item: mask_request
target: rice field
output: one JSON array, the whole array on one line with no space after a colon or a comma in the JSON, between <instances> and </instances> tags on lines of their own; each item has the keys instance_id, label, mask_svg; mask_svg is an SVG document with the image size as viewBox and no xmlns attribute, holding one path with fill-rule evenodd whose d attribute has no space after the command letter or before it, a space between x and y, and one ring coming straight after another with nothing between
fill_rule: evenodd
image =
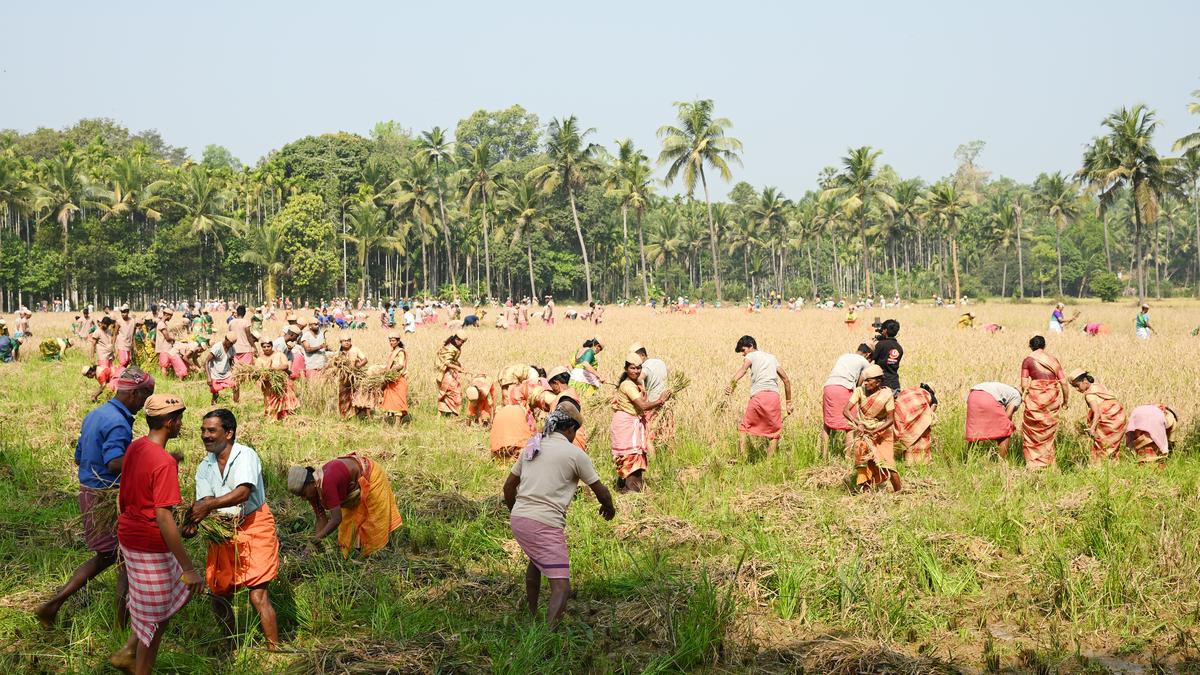
<instances>
[{"instance_id":1,"label":"rice field","mask_svg":"<svg viewBox=\"0 0 1200 675\"><path fill-rule=\"evenodd\" d=\"M283 556L279 580L270 588L288 653L266 653L245 593L235 596L240 635L227 645L206 601L194 601L172 622L159 656L159 671L196 673L563 672L1102 672L1135 667L1196 670L1200 573L1200 467L1193 424L1200 415L1193 358L1200 304L1179 300L1156 303L1150 317L1160 334L1146 343L1133 338L1133 306L1084 303L1079 320L1106 323L1112 334L1092 339L1076 329L1046 338L1066 369L1086 367L1127 405L1164 402L1180 414L1186 434L1164 472L1141 469L1130 460L1091 470L1076 426L1086 411L1074 396L1059 435L1059 469L1034 475L1023 470L1018 441L1008 462L962 441L965 398L970 385L994 378L1015 385L1030 335L1045 330L1049 304L978 303L978 323L1000 323L1002 334L954 329L958 311L923 306L864 312L856 331L845 328L841 311L706 309L693 316L611 306L601 326L561 319L551 328L536 319L527 331L471 330L461 359L468 372L495 372L512 362L565 366L584 338L602 339L601 370L615 380L628 344L637 341L692 381L673 403L678 437L651 462L646 494L617 496L617 518L606 523L587 494L570 511L568 530L574 591L561 631L551 633L523 613L523 556L511 537L499 493L508 465L489 459L486 432L436 417L433 359L447 329L429 326L406 338L414 409L411 425L396 429L376 420L338 420L333 388L303 385L301 414L280 424L263 420L261 395L247 390L233 409L240 419L239 440L258 449L268 470L268 500L279 524ZM111 610L115 575L108 571L65 605L54 630L44 631L28 612L89 556L80 538L72 449L95 382L79 377L86 356L73 352L61 363L36 361L36 338L24 361L0 368L0 672L104 672L107 656L125 641ZM905 386L928 382L940 397L932 466L901 467L906 492L849 496L840 484L850 465L837 451L829 461L819 458L820 388L835 358L869 338L873 317L899 319ZM388 547L366 563L303 547L312 511L283 490L287 464L322 461L351 450L369 454L388 468L405 522ZM792 379L796 403L776 457L737 455L735 430L747 387L723 405L721 391L740 362L732 346L745 333L778 357ZM198 417L211 407L204 380L159 379L158 391L182 395L189 404L184 433L170 449L182 451L185 500L202 450ZM605 408L587 405L590 453L606 482L613 480ZM388 351L382 328L354 333L355 343L376 363ZM38 339L66 334L67 316L37 315L32 326ZM197 561L204 556L199 538L188 545Z\"/></svg>"}]
</instances>

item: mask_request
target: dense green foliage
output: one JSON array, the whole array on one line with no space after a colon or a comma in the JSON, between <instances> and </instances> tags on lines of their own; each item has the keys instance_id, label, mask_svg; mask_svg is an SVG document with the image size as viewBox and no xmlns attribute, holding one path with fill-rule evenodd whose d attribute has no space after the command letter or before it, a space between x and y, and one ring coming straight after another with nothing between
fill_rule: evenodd
<instances>
[{"instance_id":1,"label":"dense green foliage","mask_svg":"<svg viewBox=\"0 0 1200 675\"><path fill-rule=\"evenodd\" d=\"M678 103L675 123L659 127L658 163L666 177L658 182L647 152L619 139L608 152L574 115L545 124L520 106L474 113L456 124L454 141L440 128L416 134L394 122L377 123L368 137L342 132L296 139L249 167L218 144L205 147L198 163L151 131L135 134L108 119L86 119L67 129L0 134L0 309L63 297L102 304L165 297L259 297L277 294L312 301L337 295L383 298L431 294L471 298L553 294L610 301L665 294L737 300L776 293L785 297L978 295L1020 296L1167 295L1197 291L1200 270L1200 135L1189 132L1174 145L1179 157L1160 156L1154 147L1158 125L1154 112L1138 105L1107 116L1075 171L1043 173L1030 185L991 175L977 163L985 145L977 140L959 147L955 173L932 182L897 175L880 149L860 146L820 173L810 191L791 200L775 187L734 183L726 202L714 199L715 183L735 180L743 148L709 100ZM680 187L682 195L655 195L664 186Z\"/></svg>"}]
</instances>

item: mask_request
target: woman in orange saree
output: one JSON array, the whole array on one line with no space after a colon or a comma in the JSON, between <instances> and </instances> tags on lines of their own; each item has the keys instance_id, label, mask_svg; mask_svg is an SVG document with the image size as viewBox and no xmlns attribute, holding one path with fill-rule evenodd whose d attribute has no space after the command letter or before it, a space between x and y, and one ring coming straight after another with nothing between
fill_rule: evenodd
<instances>
[{"instance_id":1,"label":"woman in orange saree","mask_svg":"<svg viewBox=\"0 0 1200 675\"><path fill-rule=\"evenodd\" d=\"M872 364L863 371L862 384L856 388L842 413L854 426L851 448L854 454L855 471L846 481L852 492L860 492L890 484L896 493L902 489L900 478L895 468L894 449L895 434L894 423L896 404L891 390L882 385L883 370L880 366Z\"/></svg>"},{"instance_id":2,"label":"woman in orange saree","mask_svg":"<svg viewBox=\"0 0 1200 675\"><path fill-rule=\"evenodd\" d=\"M1021 364L1021 385L1024 408L1022 423L1023 451L1028 469L1040 469L1055 465L1055 439L1059 423L1058 412L1067 404L1068 384L1059 361L1045 352L1045 338L1036 334L1028 343L1032 352Z\"/></svg>"},{"instance_id":3,"label":"woman in orange saree","mask_svg":"<svg viewBox=\"0 0 1200 675\"><path fill-rule=\"evenodd\" d=\"M1125 435L1127 419L1126 411L1114 395L1101 385L1096 384L1092 375L1081 369L1073 372L1069 379L1072 386L1083 395L1088 409L1087 416L1088 434L1092 439L1090 460L1092 464L1099 464L1106 460L1118 460L1121 443Z\"/></svg>"}]
</instances>

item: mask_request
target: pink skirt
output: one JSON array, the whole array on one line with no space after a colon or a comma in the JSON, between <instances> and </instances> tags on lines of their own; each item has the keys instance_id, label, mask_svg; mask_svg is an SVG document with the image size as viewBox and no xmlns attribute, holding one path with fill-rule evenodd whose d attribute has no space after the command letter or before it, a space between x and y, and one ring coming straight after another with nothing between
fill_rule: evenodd
<instances>
[{"instance_id":1,"label":"pink skirt","mask_svg":"<svg viewBox=\"0 0 1200 675\"><path fill-rule=\"evenodd\" d=\"M996 399L986 392L981 390L971 390L968 396L966 417L965 440L970 442L1007 439L1014 433L1015 427L1009 418L1004 407Z\"/></svg>"},{"instance_id":2,"label":"pink skirt","mask_svg":"<svg viewBox=\"0 0 1200 675\"><path fill-rule=\"evenodd\" d=\"M779 393L775 391L761 391L751 397L738 428L739 432L770 439L777 439L781 436L782 424L782 411Z\"/></svg>"},{"instance_id":3,"label":"pink skirt","mask_svg":"<svg viewBox=\"0 0 1200 675\"><path fill-rule=\"evenodd\" d=\"M510 522L514 537L525 553L542 574L548 578L569 578L569 558L564 529L553 527L533 519L512 515Z\"/></svg>"},{"instance_id":4,"label":"pink skirt","mask_svg":"<svg viewBox=\"0 0 1200 675\"><path fill-rule=\"evenodd\" d=\"M848 431L854 428L843 414L844 409L852 394L852 390L835 384L824 386L822 394L822 407L824 427L829 430Z\"/></svg>"}]
</instances>

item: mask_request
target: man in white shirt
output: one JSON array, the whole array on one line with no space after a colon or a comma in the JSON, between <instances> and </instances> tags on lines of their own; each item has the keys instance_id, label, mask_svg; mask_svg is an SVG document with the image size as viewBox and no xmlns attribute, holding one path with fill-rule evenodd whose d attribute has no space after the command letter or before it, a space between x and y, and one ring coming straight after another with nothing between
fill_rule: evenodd
<instances>
[{"instance_id":1,"label":"man in white shirt","mask_svg":"<svg viewBox=\"0 0 1200 675\"><path fill-rule=\"evenodd\" d=\"M838 357L823 386L822 397L823 424L822 433L822 457L828 457L831 434L839 431L845 433L845 442L849 444L850 436L846 433L854 427L843 415L844 408L855 388L859 385L862 373L869 365L868 358L873 351L869 345L862 343L857 348L856 352L844 354Z\"/></svg>"},{"instance_id":2,"label":"man in white shirt","mask_svg":"<svg viewBox=\"0 0 1200 675\"><path fill-rule=\"evenodd\" d=\"M749 402L739 425L739 453L745 454L748 435L768 439L767 458L772 457L778 445L783 423L783 413L779 393L781 382L786 399L786 412L790 415L794 409L789 378L774 355L758 350L756 341L752 336L744 335L736 342L735 351L743 357L742 363L724 392L727 397L732 394L739 380L749 372L751 385Z\"/></svg>"},{"instance_id":3,"label":"man in white shirt","mask_svg":"<svg viewBox=\"0 0 1200 675\"><path fill-rule=\"evenodd\" d=\"M416 317L407 304L404 309L405 309L403 316L404 332L407 333L416 333Z\"/></svg>"},{"instance_id":4,"label":"man in white shirt","mask_svg":"<svg viewBox=\"0 0 1200 675\"><path fill-rule=\"evenodd\" d=\"M206 368L211 395L211 404L215 405L218 401L220 391L227 389L232 389L232 399L236 404L239 400L240 390L236 385L233 376L233 367L236 360L236 336L232 331L226 333L222 341L203 353L200 359L201 365Z\"/></svg>"},{"instance_id":5,"label":"man in white shirt","mask_svg":"<svg viewBox=\"0 0 1200 675\"><path fill-rule=\"evenodd\" d=\"M667 388L668 370L667 364L663 360L655 358L649 358L646 348L640 343L635 343L629 347L629 352L636 353L643 358L641 383L646 391L646 398L652 401L658 400ZM644 413L648 435L652 448L655 441L666 443L670 441L674 433L674 422L673 415L664 413L668 411L662 407L658 407Z\"/></svg>"}]
</instances>

